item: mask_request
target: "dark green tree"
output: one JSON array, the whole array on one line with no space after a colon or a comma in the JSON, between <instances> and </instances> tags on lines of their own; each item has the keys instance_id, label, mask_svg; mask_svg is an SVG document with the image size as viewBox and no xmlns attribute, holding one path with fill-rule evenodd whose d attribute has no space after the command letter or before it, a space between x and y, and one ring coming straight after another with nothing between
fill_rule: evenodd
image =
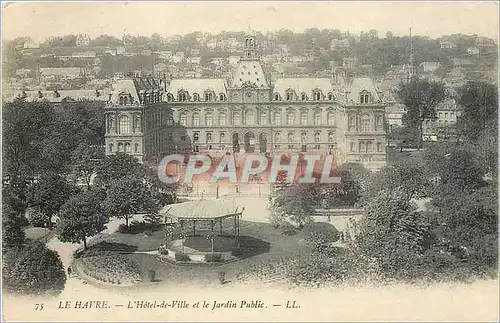
<instances>
[{"instance_id":1,"label":"dark green tree","mask_svg":"<svg viewBox=\"0 0 500 323\"><path fill-rule=\"evenodd\" d=\"M7 249L14 248L18 248L22 247L25 241L25 233L22 226L22 220L21 215L16 212L8 205L4 204L3 206L2 221L3 219L2 228L2 234L3 248Z\"/></svg>"}]
</instances>

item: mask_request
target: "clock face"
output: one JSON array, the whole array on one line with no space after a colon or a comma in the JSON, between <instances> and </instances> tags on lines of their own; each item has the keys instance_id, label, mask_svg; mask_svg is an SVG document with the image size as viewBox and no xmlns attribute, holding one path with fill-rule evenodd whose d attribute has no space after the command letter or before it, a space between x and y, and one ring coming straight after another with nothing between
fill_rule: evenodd
<instances>
[{"instance_id":1,"label":"clock face","mask_svg":"<svg viewBox=\"0 0 500 323\"><path fill-rule=\"evenodd\" d=\"M250 92L248 92L247 95L248 98L251 98L252 97L252 93Z\"/></svg>"}]
</instances>

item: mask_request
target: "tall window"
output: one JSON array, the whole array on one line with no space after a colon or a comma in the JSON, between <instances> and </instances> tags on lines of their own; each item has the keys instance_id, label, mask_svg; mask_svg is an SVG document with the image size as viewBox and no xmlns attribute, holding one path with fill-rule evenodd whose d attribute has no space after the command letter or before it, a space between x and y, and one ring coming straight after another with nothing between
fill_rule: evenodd
<instances>
[{"instance_id":1,"label":"tall window","mask_svg":"<svg viewBox=\"0 0 500 323\"><path fill-rule=\"evenodd\" d=\"M356 117L354 115L350 115L348 119L349 127L349 131L355 131L356 129Z\"/></svg>"},{"instance_id":2,"label":"tall window","mask_svg":"<svg viewBox=\"0 0 500 323\"><path fill-rule=\"evenodd\" d=\"M328 95L328 99L329 101L333 101L334 100L334 96L333 93L329 93Z\"/></svg>"},{"instance_id":3,"label":"tall window","mask_svg":"<svg viewBox=\"0 0 500 323\"><path fill-rule=\"evenodd\" d=\"M382 143L378 142L377 145L377 151L380 152L382 151Z\"/></svg>"},{"instance_id":4,"label":"tall window","mask_svg":"<svg viewBox=\"0 0 500 323\"><path fill-rule=\"evenodd\" d=\"M355 144L356 143L352 142L350 144L350 151L353 152L355 151Z\"/></svg>"},{"instance_id":5,"label":"tall window","mask_svg":"<svg viewBox=\"0 0 500 323\"><path fill-rule=\"evenodd\" d=\"M366 93L364 93L360 95L360 100L361 104L368 104L370 101L370 95Z\"/></svg>"},{"instance_id":6,"label":"tall window","mask_svg":"<svg viewBox=\"0 0 500 323\"><path fill-rule=\"evenodd\" d=\"M112 153L113 151L113 145L111 142L109 145L109 152Z\"/></svg>"},{"instance_id":7,"label":"tall window","mask_svg":"<svg viewBox=\"0 0 500 323\"><path fill-rule=\"evenodd\" d=\"M263 125L267 125L268 121L267 117L267 113L264 111L262 112L260 112L260 124Z\"/></svg>"},{"instance_id":8,"label":"tall window","mask_svg":"<svg viewBox=\"0 0 500 323\"><path fill-rule=\"evenodd\" d=\"M247 111L245 115L245 119L246 125L254 125L255 123L255 117L254 112L250 110L251 111Z\"/></svg>"},{"instance_id":9,"label":"tall window","mask_svg":"<svg viewBox=\"0 0 500 323\"><path fill-rule=\"evenodd\" d=\"M123 143L118 143L118 152L123 152L124 151L123 147Z\"/></svg>"},{"instance_id":10,"label":"tall window","mask_svg":"<svg viewBox=\"0 0 500 323\"><path fill-rule=\"evenodd\" d=\"M125 151L126 153L130 153L131 151L131 146L129 142L125 143Z\"/></svg>"},{"instance_id":11,"label":"tall window","mask_svg":"<svg viewBox=\"0 0 500 323\"><path fill-rule=\"evenodd\" d=\"M303 125L307 125L308 121L307 114L306 112L301 112L301 124Z\"/></svg>"},{"instance_id":12,"label":"tall window","mask_svg":"<svg viewBox=\"0 0 500 323\"><path fill-rule=\"evenodd\" d=\"M321 112L319 111L315 111L314 114L314 125L320 125L321 123Z\"/></svg>"},{"instance_id":13,"label":"tall window","mask_svg":"<svg viewBox=\"0 0 500 323\"><path fill-rule=\"evenodd\" d=\"M332 112L328 112L327 117L327 118L328 125L334 125L335 123L334 117L334 113Z\"/></svg>"},{"instance_id":14,"label":"tall window","mask_svg":"<svg viewBox=\"0 0 500 323\"><path fill-rule=\"evenodd\" d=\"M288 101L292 101L293 99L294 94L293 91L287 91L286 96L286 100Z\"/></svg>"},{"instance_id":15,"label":"tall window","mask_svg":"<svg viewBox=\"0 0 500 323\"><path fill-rule=\"evenodd\" d=\"M315 132L314 137L314 141L316 142L320 142L320 132Z\"/></svg>"},{"instance_id":16,"label":"tall window","mask_svg":"<svg viewBox=\"0 0 500 323\"><path fill-rule=\"evenodd\" d=\"M185 113L182 113L180 116L180 125L185 126L187 125L187 117Z\"/></svg>"},{"instance_id":17,"label":"tall window","mask_svg":"<svg viewBox=\"0 0 500 323\"><path fill-rule=\"evenodd\" d=\"M361 122L361 131L364 132L370 132L370 118L366 115L362 117Z\"/></svg>"},{"instance_id":18,"label":"tall window","mask_svg":"<svg viewBox=\"0 0 500 323\"><path fill-rule=\"evenodd\" d=\"M279 101L280 99L280 95L277 93L275 93L274 98L274 100Z\"/></svg>"},{"instance_id":19,"label":"tall window","mask_svg":"<svg viewBox=\"0 0 500 323\"><path fill-rule=\"evenodd\" d=\"M199 140L199 133L197 132L196 131L193 135L193 142L198 142Z\"/></svg>"},{"instance_id":20,"label":"tall window","mask_svg":"<svg viewBox=\"0 0 500 323\"><path fill-rule=\"evenodd\" d=\"M334 134L333 132L329 132L328 135L328 140L329 142L333 142L334 140Z\"/></svg>"},{"instance_id":21,"label":"tall window","mask_svg":"<svg viewBox=\"0 0 500 323\"><path fill-rule=\"evenodd\" d=\"M207 142L211 142L212 140L212 134L211 132L207 132L206 134L206 138Z\"/></svg>"},{"instance_id":22,"label":"tall window","mask_svg":"<svg viewBox=\"0 0 500 323\"><path fill-rule=\"evenodd\" d=\"M294 119L295 115L294 112L289 111L287 114L287 125L293 125L294 123Z\"/></svg>"},{"instance_id":23,"label":"tall window","mask_svg":"<svg viewBox=\"0 0 500 323\"><path fill-rule=\"evenodd\" d=\"M302 93L301 95L301 99L302 101L306 101L307 99L307 97L305 93Z\"/></svg>"},{"instance_id":24,"label":"tall window","mask_svg":"<svg viewBox=\"0 0 500 323\"><path fill-rule=\"evenodd\" d=\"M226 116L225 112L220 112L219 115L219 125L220 125L224 126L226 123Z\"/></svg>"},{"instance_id":25,"label":"tall window","mask_svg":"<svg viewBox=\"0 0 500 323\"><path fill-rule=\"evenodd\" d=\"M368 152L372 151L373 147L373 143L371 141L367 141L366 146L366 151Z\"/></svg>"},{"instance_id":26,"label":"tall window","mask_svg":"<svg viewBox=\"0 0 500 323\"><path fill-rule=\"evenodd\" d=\"M174 100L174 96L173 95L169 93L168 95L167 93L167 101L170 102Z\"/></svg>"},{"instance_id":27,"label":"tall window","mask_svg":"<svg viewBox=\"0 0 500 323\"><path fill-rule=\"evenodd\" d=\"M281 125L281 114L279 112L275 112L274 115L274 124L277 125Z\"/></svg>"},{"instance_id":28,"label":"tall window","mask_svg":"<svg viewBox=\"0 0 500 323\"><path fill-rule=\"evenodd\" d=\"M280 139L280 134L281 133L277 132L275 134L275 142L280 142L281 138Z\"/></svg>"},{"instance_id":29,"label":"tall window","mask_svg":"<svg viewBox=\"0 0 500 323\"><path fill-rule=\"evenodd\" d=\"M316 90L313 94L313 100L317 101L321 100L321 92L317 91Z\"/></svg>"},{"instance_id":30,"label":"tall window","mask_svg":"<svg viewBox=\"0 0 500 323\"><path fill-rule=\"evenodd\" d=\"M364 141L360 141L359 144L359 152L364 152L365 150L365 146Z\"/></svg>"},{"instance_id":31,"label":"tall window","mask_svg":"<svg viewBox=\"0 0 500 323\"><path fill-rule=\"evenodd\" d=\"M193 100L195 101L199 101L200 100L199 95L198 93L194 93L193 96Z\"/></svg>"},{"instance_id":32,"label":"tall window","mask_svg":"<svg viewBox=\"0 0 500 323\"><path fill-rule=\"evenodd\" d=\"M205 101L213 101L213 93L211 92L205 92Z\"/></svg>"},{"instance_id":33,"label":"tall window","mask_svg":"<svg viewBox=\"0 0 500 323\"><path fill-rule=\"evenodd\" d=\"M181 101L187 101L188 99L187 93L185 92L179 92L178 95L178 100Z\"/></svg>"},{"instance_id":34,"label":"tall window","mask_svg":"<svg viewBox=\"0 0 500 323\"><path fill-rule=\"evenodd\" d=\"M301 132L301 142L307 142L307 133L305 132Z\"/></svg>"},{"instance_id":35,"label":"tall window","mask_svg":"<svg viewBox=\"0 0 500 323\"><path fill-rule=\"evenodd\" d=\"M220 133L219 138L221 143L224 143L225 141L225 133Z\"/></svg>"},{"instance_id":36,"label":"tall window","mask_svg":"<svg viewBox=\"0 0 500 323\"><path fill-rule=\"evenodd\" d=\"M119 119L119 133L124 134L129 133L131 132L130 125L130 120L128 116L120 116Z\"/></svg>"},{"instance_id":37,"label":"tall window","mask_svg":"<svg viewBox=\"0 0 500 323\"><path fill-rule=\"evenodd\" d=\"M208 112L205 117L206 121L206 125L208 126L212 126L213 124L213 120L212 113Z\"/></svg>"},{"instance_id":38,"label":"tall window","mask_svg":"<svg viewBox=\"0 0 500 323\"><path fill-rule=\"evenodd\" d=\"M233 125L239 125L241 124L241 120L239 112L233 112Z\"/></svg>"},{"instance_id":39,"label":"tall window","mask_svg":"<svg viewBox=\"0 0 500 323\"><path fill-rule=\"evenodd\" d=\"M140 144L136 143L134 145L134 152L137 153L139 152L139 145Z\"/></svg>"},{"instance_id":40,"label":"tall window","mask_svg":"<svg viewBox=\"0 0 500 323\"><path fill-rule=\"evenodd\" d=\"M289 132L288 135L288 142L293 142L294 138L294 134L293 132Z\"/></svg>"},{"instance_id":41,"label":"tall window","mask_svg":"<svg viewBox=\"0 0 500 323\"><path fill-rule=\"evenodd\" d=\"M196 111L194 114L193 112L192 118L192 122L193 126L199 126L200 124L200 120L199 115Z\"/></svg>"}]
</instances>

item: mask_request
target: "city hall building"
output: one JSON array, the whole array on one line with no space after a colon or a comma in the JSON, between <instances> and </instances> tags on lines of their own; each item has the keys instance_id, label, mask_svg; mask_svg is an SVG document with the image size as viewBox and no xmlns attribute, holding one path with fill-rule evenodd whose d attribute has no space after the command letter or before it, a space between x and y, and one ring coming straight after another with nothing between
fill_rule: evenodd
<instances>
[{"instance_id":1,"label":"city hall building","mask_svg":"<svg viewBox=\"0 0 500 323\"><path fill-rule=\"evenodd\" d=\"M385 107L372 79L336 77L328 78L278 78L272 81L266 76L259 59L258 47L254 36L248 36L245 41L244 53L232 74L231 78L174 79L132 78L118 81L110 95L106 109L106 153L126 152L147 163L156 164L163 156L174 153L200 153L216 157L235 152L279 154L306 152L312 154L333 154L336 165L347 162L360 163L371 169L380 169L386 162L386 134L384 126Z\"/></svg>"}]
</instances>

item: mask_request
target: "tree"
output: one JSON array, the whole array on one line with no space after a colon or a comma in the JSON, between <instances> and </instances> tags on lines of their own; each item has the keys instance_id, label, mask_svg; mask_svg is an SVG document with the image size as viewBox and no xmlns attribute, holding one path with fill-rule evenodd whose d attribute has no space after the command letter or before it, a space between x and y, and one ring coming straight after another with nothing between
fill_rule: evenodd
<instances>
[{"instance_id":1,"label":"tree","mask_svg":"<svg viewBox=\"0 0 500 323\"><path fill-rule=\"evenodd\" d=\"M459 119L460 128L466 137L477 140L481 134L491 128L495 136L497 135L498 105L498 91L495 85L479 81L469 81L458 90L459 97L457 103L464 108L462 115Z\"/></svg>"},{"instance_id":2,"label":"tree","mask_svg":"<svg viewBox=\"0 0 500 323\"><path fill-rule=\"evenodd\" d=\"M107 220L102 209L100 197L98 193L93 191L85 191L87 192L82 192L68 200L62 207L60 213L57 225L57 237L63 242L67 242L78 243L83 242L85 251L87 248L87 237L91 237L104 230Z\"/></svg>"},{"instance_id":3,"label":"tree","mask_svg":"<svg viewBox=\"0 0 500 323\"><path fill-rule=\"evenodd\" d=\"M106 188L109 188L113 181L129 176L140 178L145 177L144 169L143 165L140 164L136 158L127 154L123 153L117 153L113 155L106 156L97 171L97 182Z\"/></svg>"},{"instance_id":4,"label":"tree","mask_svg":"<svg viewBox=\"0 0 500 323\"><path fill-rule=\"evenodd\" d=\"M421 255L429 248L429 234L430 222L424 215L417 211L416 205L408 199L405 193L398 190L391 191L387 190L380 193L367 207L357 229L355 242L360 251L369 258L375 258L383 271L389 274L395 275L402 274L416 264Z\"/></svg>"},{"instance_id":5,"label":"tree","mask_svg":"<svg viewBox=\"0 0 500 323\"><path fill-rule=\"evenodd\" d=\"M444 84L424 79L413 78L409 83L402 83L397 91L400 101L406 106L407 110L406 114L404 115L403 122L405 125L415 129L418 131L418 148L420 148L422 144L423 128L422 126L425 119L436 117L436 107L445 97L445 91Z\"/></svg>"},{"instance_id":6,"label":"tree","mask_svg":"<svg viewBox=\"0 0 500 323\"><path fill-rule=\"evenodd\" d=\"M67 181L63 176L57 174L49 173L42 175L37 183L33 185L29 199L29 204L34 207L37 208L45 215L47 226L51 226L50 218L59 211L62 205L74 194L78 193L79 189Z\"/></svg>"},{"instance_id":7,"label":"tree","mask_svg":"<svg viewBox=\"0 0 500 323\"><path fill-rule=\"evenodd\" d=\"M3 248L9 249L10 248L17 248L22 247L25 241L25 233L22 227L22 220L20 215L16 212L8 205L4 204L3 208L2 221L3 219L2 230Z\"/></svg>"},{"instance_id":8,"label":"tree","mask_svg":"<svg viewBox=\"0 0 500 323\"><path fill-rule=\"evenodd\" d=\"M274 223L279 223L285 221L296 223L301 229L305 223L310 222L310 217L315 208L315 199L313 195L313 191L311 189L311 185L302 184L300 185L293 185L285 187L278 191L277 190L277 195L272 202L271 207L272 212L271 216Z\"/></svg>"},{"instance_id":9,"label":"tree","mask_svg":"<svg viewBox=\"0 0 500 323\"><path fill-rule=\"evenodd\" d=\"M33 294L58 293L62 291L66 281L66 277L61 259L56 252L47 248L43 243L35 241L30 243L21 249L12 249L5 254L3 266L3 288L11 292Z\"/></svg>"},{"instance_id":10,"label":"tree","mask_svg":"<svg viewBox=\"0 0 500 323\"><path fill-rule=\"evenodd\" d=\"M111 184L108 190L104 205L107 215L111 216L115 216L121 219L124 219L127 227L129 226L129 219L136 213L140 211L154 211L157 206L152 194L145 182L140 178L128 176L114 181Z\"/></svg>"},{"instance_id":11,"label":"tree","mask_svg":"<svg viewBox=\"0 0 500 323\"><path fill-rule=\"evenodd\" d=\"M479 188L485 185L483 178L485 171L480 165L474 155L469 151L464 149L460 149L452 152L447 156L444 167L442 169L440 176L442 186L453 187L460 190L471 190ZM440 189L441 193L447 190Z\"/></svg>"},{"instance_id":12,"label":"tree","mask_svg":"<svg viewBox=\"0 0 500 323\"><path fill-rule=\"evenodd\" d=\"M79 178L84 179L88 189L90 188L92 175L96 172L100 164L104 158L104 152L102 148L98 146L93 146L86 144L81 143L73 152L72 157L73 173Z\"/></svg>"}]
</instances>

